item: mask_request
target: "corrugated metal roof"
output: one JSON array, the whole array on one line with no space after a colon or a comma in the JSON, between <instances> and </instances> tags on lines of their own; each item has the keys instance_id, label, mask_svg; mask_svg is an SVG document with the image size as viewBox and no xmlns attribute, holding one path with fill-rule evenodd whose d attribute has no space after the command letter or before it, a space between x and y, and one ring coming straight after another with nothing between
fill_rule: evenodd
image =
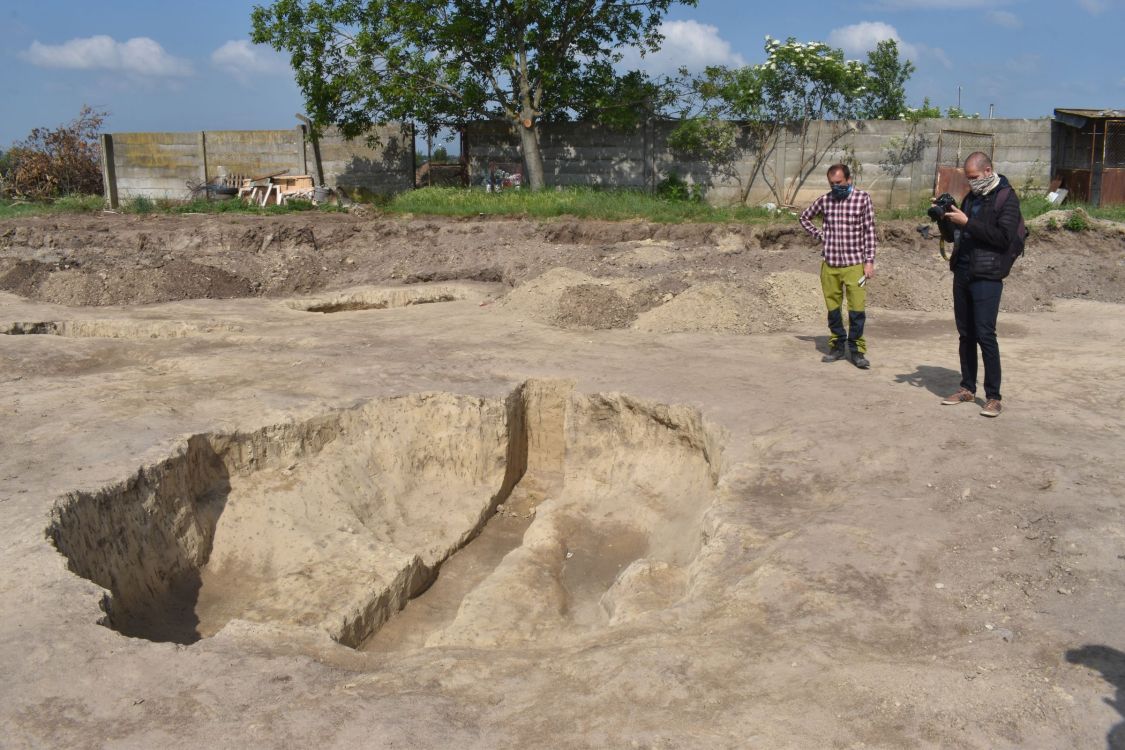
<instances>
[{"instance_id":1,"label":"corrugated metal roof","mask_svg":"<svg viewBox=\"0 0 1125 750\"><path fill-rule=\"evenodd\" d=\"M1088 118L1125 118L1125 109L1082 109L1058 108L1054 110L1056 114L1065 114Z\"/></svg>"}]
</instances>

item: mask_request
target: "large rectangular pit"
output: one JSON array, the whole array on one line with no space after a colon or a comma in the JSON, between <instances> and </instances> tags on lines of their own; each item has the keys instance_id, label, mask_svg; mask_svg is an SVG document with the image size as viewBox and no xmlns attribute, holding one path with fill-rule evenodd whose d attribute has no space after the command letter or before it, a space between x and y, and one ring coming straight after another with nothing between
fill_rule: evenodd
<instances>
[{"instance_id":1,"label":"large rectangular pit","mask_svg":"<svg viewBox=\"0 0 1125 750\"><path fill-rule=\"evenodd\" d=\"M583 397L559 381L530 381L502 400L437 393L382 399L305 421L243 433L194 435L165 460L142 468L132 477L94 493L73 493L59 501L47 533L74 572L107 588L104 623L126 635L187 644L213 634L233 619L320 630L344 645L357 647L368 641L387 620L429 589L444 565L496 519L496 534L487 536L472 573L451 575L451 583L411 613L412 644L494 646L509 640L584 632L669 604L686 594L688 566L700 545L699 523L714 494L718 446L694 410L644 403L618 395Z\"/></svg>"}]
</instances>

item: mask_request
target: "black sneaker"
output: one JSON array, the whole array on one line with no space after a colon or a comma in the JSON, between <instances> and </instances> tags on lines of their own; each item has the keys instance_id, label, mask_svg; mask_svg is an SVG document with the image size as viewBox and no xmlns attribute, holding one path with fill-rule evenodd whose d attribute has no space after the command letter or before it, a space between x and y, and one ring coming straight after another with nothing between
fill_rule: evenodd
<instances>
[{"instance_id":1,"label":"black sneaker","mask_svg":"<svg viewBox=\"0 0 1125 750\"><path fill-rule=\"evenodd\" d=\"M838 345L835 347L831 348L827 354L822 357L822 362L833 362L847 358L847 350L845 345Z\"/></svg>"},{"instance_id":2,"label":"black sneaker","mask_svg":"<svg viewBox=\"0 0 1125 750\"><path fill-rule=\"evenodd\" d=\"M869 369L870 363L863 353L854 350L851 357L851 361L858 369Z\"/></svg>"}]
</instances>

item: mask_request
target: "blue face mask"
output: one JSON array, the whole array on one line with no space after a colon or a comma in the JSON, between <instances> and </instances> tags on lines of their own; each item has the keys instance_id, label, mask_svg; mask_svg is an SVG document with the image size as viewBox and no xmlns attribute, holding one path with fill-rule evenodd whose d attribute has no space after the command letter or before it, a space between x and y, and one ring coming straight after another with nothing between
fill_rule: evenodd
<instances>
[{"instance_id":1,"label":"blue face mask","mask_svg":"<svg viewBox=\"0 0 1125 750\"><path fill-rule=\"evenodd\" d=\"M844 200L852 193L853 186L849 184L843 185L831 185L831 193L833 197L838 200Z\"/></svg>"}]
</instances>

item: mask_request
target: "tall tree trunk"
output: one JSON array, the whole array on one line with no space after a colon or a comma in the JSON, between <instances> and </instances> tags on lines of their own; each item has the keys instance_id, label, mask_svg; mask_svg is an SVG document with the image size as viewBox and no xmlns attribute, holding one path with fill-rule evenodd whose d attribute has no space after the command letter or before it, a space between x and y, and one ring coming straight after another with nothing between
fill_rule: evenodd
<instances>
[{"instance_id":1,"label":"tall tree trunk","mask_svg":"<svg viewBox=\"0 0 1125 750\"><path fill-rule=\"evenodd\" d=\"M522 152L527 171L528 186L530 190L537 191L545 188L545 173L540 146L534 122L529 115L525 115L521 122L517 125L520 135Z\"/></svg>"}]
</instances>

